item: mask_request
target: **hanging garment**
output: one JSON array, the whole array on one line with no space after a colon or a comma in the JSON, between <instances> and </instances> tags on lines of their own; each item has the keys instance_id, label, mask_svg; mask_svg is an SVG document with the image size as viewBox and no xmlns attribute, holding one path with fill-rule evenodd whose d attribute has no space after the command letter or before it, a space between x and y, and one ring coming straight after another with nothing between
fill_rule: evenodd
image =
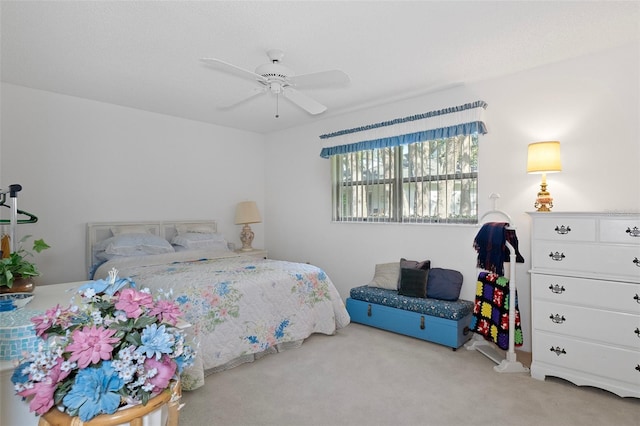
<instances>
[{"instance_id":1,"label":"hanging garment","mask_svg":"<svg viewBox=\"0 0 640 426\"><path fill-rule=\"evenodd\" d=\"M10 239L9 235L2 235L1 240L0 246L0 250L2 253L2 258L8 258L10 255Z\"/></svg>"},{"instance_id":2,"label":"hanging garment","mask_svg":"<svg viewBox=\"0 0 640 426\"><path fill-rule=\"evenodd\" d=\"M510 260L510 252L505 243L506 240L513 246L516 252L516 263L524 263L524 259L519 252L518 247L518 240L514 229L507 229L510 224L503 222L488 222L483 225L475 237L473 244L474 249L478 252L477 267L495 273L500 276L504 275L504 263Z\"/></svg>"},{"instance_id":3,"label":"hanging garment","mask_svg":"<svg viewBox=\"0 0 640 426\"><path fill-rule=\"evenodd\" d=\"M476 295L470 329L498 345L502 350L509 350L509 305L510 301L509 288L509 279L490 272L482 271L478 277ZM514 346L522 346L523 338L520 319L520 315L517 302L517 290L515 296L515 319Z\"/></svg>"}]
</instances>

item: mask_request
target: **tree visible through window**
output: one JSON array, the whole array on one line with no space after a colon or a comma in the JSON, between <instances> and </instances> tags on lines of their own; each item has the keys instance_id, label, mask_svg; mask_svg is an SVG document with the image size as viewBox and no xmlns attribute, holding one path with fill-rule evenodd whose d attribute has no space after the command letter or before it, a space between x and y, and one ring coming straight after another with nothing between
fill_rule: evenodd
<instances>
[{"instance_id":1,"label":"tree visible through window","mask_svg":"<svg viewBox=\"0 0 640 426\"><path fill-rule=\"evenodd\" d=\"M332 156L333 196L333 221L441 223L477 223L477 177L478 135L473 134L390 147L360 151Z\"/></svg>"}]
</instances>

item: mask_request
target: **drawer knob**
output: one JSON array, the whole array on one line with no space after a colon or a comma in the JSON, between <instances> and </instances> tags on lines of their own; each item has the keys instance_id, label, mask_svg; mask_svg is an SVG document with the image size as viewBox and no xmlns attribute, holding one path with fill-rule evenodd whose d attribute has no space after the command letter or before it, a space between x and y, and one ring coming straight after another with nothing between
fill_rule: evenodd
<instances>
[{"instance_id":1,"label":"drawer knob","mask_svg":"<svg viewBox=\"0 0 640 426\"><path fill-rule=\"evenodd\" d=\"M639 339L640 337L640 328L636 328L634 332L637 336Z\"/></svg>"},{"instance_id":2,"label":"drawer knob","mask_svg":"<svg viewBox=\"0 0 640 426\"><path fill-rule=\"evenodd\" d=\"M640 364L636 366L635 369L636 370L639 372L640 372Z\"/></svg>"},{"instance_id":3,"label":"drawer knob","mask_svg":"<svg viewBox=\"0 0 640 426\"><path fill-rule=\"evenodd\" d=\"M628 233L630 237L640 237L640 230L639 228L634 226L633 228L627 228L626 233Z\"/></svg>"},{"instance_id":4,"label":"drawer knob","mask_svg":"<svg viewBox=\"0 0 640 426\"><path fill-rule=\"evenodd\" d=\"M566 354L566 353L565 349L561 349L560 347L556 346L554 349L553 345L550 349L550 351L556 353L557 356L559 356L562 354Z\"/></svg>"},{"instance_id":5,"label":"drawer knob","mask_svg":"<svg viewBox=\"0 0 640 426\"><path fill-rule=\"evenodd\" d=\"M555 315L551 314L550 317L551 321L557 324L562 324L567 319L563 316L561 316L558 314Z\"/></svg>"},{"instance_id":6,"label":"drawer knob","mask_svg":"<svg viewBox=\"0 0 640 426\"><path fill-rule=\"evenodd\" d=\"M555 227L555 230L558 234L563 235L568 234L571 230L572 229L568 226L562 225Z\"/></svg>"},{"instance_id":7,"label":"drawer knob","mask_svg":"<svg viewBox=\"0 0 640 426\"><path fill-rule=\"evenodd\" d=\"M369 304L367 308L367 316L370 317L372 316L372 306Z\"/></svg>"},{"instance_id":8,"label":"drawer knob","mask_svg":"<svg viewBox=\"0 0 640 426\"><path fill-rule=\"evenodd\" d=\"M562 294L565 290L564 286L561 286L557 284L553 285L550 285L549 288L554 294Z\"/></svg>"},{"instance_id":9,"label":"drawer knob","mask_svg":"<svg viewBox=\"0 0 640 426\"><path fill-rule=\"evenodd\" d=\"M636 294L633 299L637 302L636 303L640 304L640 296L637 294Z\"/></svg>"},{"instance_id":10,"label":"drawer knob","mask_svg":"<svg viewBox=\"0 0 640 426\"><path fill-rule=\"evenodd\" d=\"M640 267L640 260L637 258L639 257L635 257L633 261L634 264L638 267Z\"/></svg>"},{"instance_id":11,"label":"drawer knob","mask_svg":"<svg viewBox=\"0 0 640 426\"><path fill-rule=\"evenodd\" d=\"M565 257L564 253L554 252L556 253L552 252L549 254L549 258L550 256L552 260L557 261L562 261L566 256Z\"/></svg>"}]
</instances>

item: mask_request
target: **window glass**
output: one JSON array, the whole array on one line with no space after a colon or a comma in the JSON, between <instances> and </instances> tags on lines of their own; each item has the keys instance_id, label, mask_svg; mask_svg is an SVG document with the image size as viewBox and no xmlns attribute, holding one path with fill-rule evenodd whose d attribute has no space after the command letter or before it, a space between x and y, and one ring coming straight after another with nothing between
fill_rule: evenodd
<instances>
[{"instance_id":1,"label":"window glass","mask_svg":"<svg viewBox=\"0 0 640 426\"><path fill-rule=\"evenodd\" d=\"M461 135L450 138L420 142L393 147L368 150L332 156L333 196L333 221L382 222L449 223L477 223L477 147L478 135Z\"/></svg>"}]
</instances>

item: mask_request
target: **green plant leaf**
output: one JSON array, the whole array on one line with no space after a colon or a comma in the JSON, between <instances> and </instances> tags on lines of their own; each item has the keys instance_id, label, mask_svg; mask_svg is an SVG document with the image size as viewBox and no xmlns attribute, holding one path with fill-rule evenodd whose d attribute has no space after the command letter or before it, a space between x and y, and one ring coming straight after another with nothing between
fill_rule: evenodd
<instances>
[{"instance_id":1,"label":"green plant leaf","mask_svg":"<svg viewBox=\"0 0 640 426\"><path fill-rule=\"evenodd\" d=\"M39 253L43 250L50 248L50 246L49 245L45 243L43 239L37 239L39 240L34 240L33 246L33 250Z\"/></svg>"}]
</instances>

